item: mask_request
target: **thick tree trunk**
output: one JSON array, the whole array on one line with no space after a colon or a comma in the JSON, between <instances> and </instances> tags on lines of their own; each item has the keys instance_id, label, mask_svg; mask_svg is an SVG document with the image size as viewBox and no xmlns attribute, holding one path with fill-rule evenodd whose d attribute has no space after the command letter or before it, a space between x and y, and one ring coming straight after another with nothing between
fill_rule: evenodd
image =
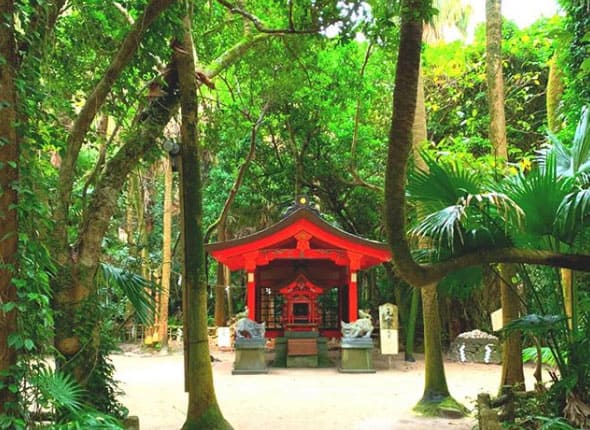
<instances>
[{"instance_id":1,"label":"thick tree trunk","mask_svg":"<svg viewBox=\"0 0 590 430\"><path fill-rule=\"evenodd\" d=\"M90 338L94 339L84 350L84 354L79 354L82 347L80 336L83 328L96 309L90 306L89 313L83 308L83 301L92 293L94 276L101 254L101 245L112 215L116 211L118 197L126 179L141 157L154 148L163 129L177 110L179 103L177 65L173 62L166 67L168 71L164 77L163 95L151 101L146 109L141 112L137 127L123 146L106 164L104 171L97 184L80 226L78 245L71 249L58 240L54 253L57 261L61 263L52 285L54 292L54 308L56 313L55 340L56 349L64 356L63 362L68 364L67 368L84 386L88 381L88 377L95 369L96 350L90 347L97 342L96 335L90 332ZM259 41L267 39L258 37L244 39L224 53L207 68L207 77L212 78L240 59L242 55Z\"/></svg>"},{"instance_id":2,"label":"thick tree trunk","mask_svg":"<svg viewBox=\"0 0 590 430\"><path fill-rule=\"evenodd\" d=\"M163 234L162 257L161 284L159 307L157 314L159 336L163 351L168 349L168 312L170 288L170 281L172 261L171 248L172 222L172 206L173 184L173 178L172 163L169 157L164 164L164 196L163 219Z\"/></svg>"},{"instance_id":3,"label":"thick tree trunk","mask_svg":"<svg viewBox=\"0 0 590 430\"><path fill-rule=\"evenodd\" d=\"M175 50L179 74L182 117L181 130L181 164L180 175L183 253L183 276L186 302L182 305L184 309L187 364L185 376L185 385L188 389L188 404L187 417L183 426L183 430L202 430L232 429L231 425L224 419L217 402L214 389L208 342L207 319L207 291L205 267L204 234L202 226L203 209L200 170L200 160L197 129L197 86L195 74L194 46L191 35L190 20L187 16L183 21L184 31L182 49Z\"/></svg>"},{"instance_id":4,"label":"thick tree trunk","mask_svg":"<svg viewBox=\"0 0 590 430\"><path fill-rule=\"evenodd\" d=\"M0 390L0 415L7 413L7 402L13 401L14 396L8 389L9 377L3 376L3 372L8 371L16 362L16 351L8 346L8 336L16 331L16 308L9 309L10 304L16 303L16 290L12 280L17 262L18 240L18 225L16 208L17 196L15 185L18 178L18 138L16 130L17 106L17 100L15 76L17 64L16 59L14 27L14 4L12 0L0 0L0 56L3 60L0 64L0 383L4 386Z\"/></svg>"},{"instance_id":5,"label":"thick tree trunk","mask_svg":"<svg viewBox=\"0 0 590 430\"><path fill-rule=\"evenodd\" d=\"M422 288L421 292L423 312L425 361L425 384L424 393L420 403L437 403L449 397L443 360L441 337L441 317L437 292L437 282ZM414 163L415 167L425 171L426 166L420 154L420 146L427 141L427 128L423 81L420 66L417 85L416 106L412 134ZM419 247L426 247L427 244L420 242Z\"/></svg>"},{"instance_id":6,"label":"thick tree trunk","mask_svg":"<svg viewBox=\"0 0 590 430\"><path fill-rule=\"evenodd\" d=\"M486 0L486 72L488 91L488 101L490 117L489 137L494 150L494 156L501 170L508 158L504 102L504 85L502 69L502 27L501 0ZM514 385L524 387L524 377L522 367L521 334L515 331L507 337L503 346L502 374L501 385ZM516 272L514 266L501 264L499 270L501 274L500 285L501 303L503 311L503 320L505 324L519 317L519 299L515 286L511 284L513 276Z\"/></svg>"},{"instance_id":7,"label":"thick tree trunk","mask_svg":"<svg viewBox=\"0 0 590 430\"><path fill-rule=\"evenodd\" d=\"M494 150L495 159L502 165L507 159L507 148L504 103L504 86L502 66L502 56L501 47L502 27L501 0L486 0L486 74L488 93L489 112L490 116L489 134Z\"/></svg>"},{"instance_id":8,"label":"thick tree trunk","mask_svg":"<svg viewBox=\"0 0 590 430\"><path fill-rule=\"evenodd\" d=\"M122 71L131 60L145 31L163 10L172 4L174 0L152 0L126 36L108 69L86 101L68 136L66 152L61 166L58 188L58 203L54 212L55 228L53 232L53 254L57 263L57 272L51 283L54 291L55 329L55 345L60 354L56 362L61 369L72 374L83 387L92 386L92 403L99 404L105 396L112 396L107 387L92 385L104 383L104 377L97 376L97 364L102 358L99 352L100 342L99 308L93 303L95 290L94 279L102 249L102 241L112 215L116 208L118 196L128 173L135 166L146 149L152 147L153 143L171 116L167 116L164 124L159 125L158 120L162 118L162 112L170 114L171 106L166 103L171 99L163 97L164 103L149 110L148 114L152 115L142 122L142 132L131 138L105 166L105 172L98 182L89 205L84 212L76 244L71 247L67 231L72 190L76 163L81 146L96 114L103 105L112 86Z\"/></svg>"},{"instance_id":9,"label":"thick tree trunk","mask_svg":"<svg viewBox=\"0 0 590 430\"><path fill-rule=\"evenodd\" d=\"M514 386L518 389L524 390L524 379L522 355L521 336L520 332L514 332L509 336L507 336L503 344L502 355L502 367L501 382L500 386L509 385ZM501 288L502 318L504 326L520 316L520 298L516 289L516 286L512 285L512 279L516 273L516 269L514 265L500 265Z\"/></svg>"},{"instance_id":10,"label":"thick tree trunk","mask_svg":"<svg viewBox=\"0 0 590 430\"><path fill-rule=\"evenodd\" d=\"M425 363L425 386L423 396L419 403L435 403L445 399L450 396L447 385L442 353L441 336L441 330L439 312L439 307L437 293L437 284L421 288L421 292L423 305L424 323Z\"/></svg>"}]
</instances>

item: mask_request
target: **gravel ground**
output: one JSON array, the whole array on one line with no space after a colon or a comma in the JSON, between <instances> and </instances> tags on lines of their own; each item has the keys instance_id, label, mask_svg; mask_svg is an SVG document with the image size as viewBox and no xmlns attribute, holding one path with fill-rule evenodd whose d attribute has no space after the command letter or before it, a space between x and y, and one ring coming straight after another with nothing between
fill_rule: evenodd
<instances>
[{"instance_id":1,"label":"gravel ground","mask_svg":"<svg viewBox=\"0 0 590 430\"><path fill-rule=\"evenodd\" d=\"M421 397L424 380L424 364L421 356L415 363L405 363L401 354L392 358L391 365L386 357L375 356L376 374L340 374L336 368L322 369L271 369L268 375L232 375L233 353L213 350L212 354L220 360L213 363L216 394L223 414L236 430L393 430L438 429L469 430L475 423L474 418L452 419L427 419L413 415L412 408ZM112 357L117 370L116 377L126 393L122 400L132 415L139 415L141 430L157 430L180 429L185 419L187 396L184 392L183 373L183 355L177 352L166 355L149 355L136 352L127 352ZM501 369L500 365L447 362L445 366L448 384L452 395L472 410L477 394L483 391L496 393ZM532 384L532 369L526 368L527 385Z\"/></svg>"}]
</instances>

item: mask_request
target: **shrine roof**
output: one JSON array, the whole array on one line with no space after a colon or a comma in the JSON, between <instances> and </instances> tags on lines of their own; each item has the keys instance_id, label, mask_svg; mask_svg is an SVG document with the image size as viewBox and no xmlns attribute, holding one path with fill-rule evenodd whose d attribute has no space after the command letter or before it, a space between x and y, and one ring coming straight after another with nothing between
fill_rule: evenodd
<instances>
[{"instance_id":1,"label":"shrine roof","mask_svg":"<svg viewBox=\"0 0 590 430\"><path fill-rule=\"evenodd\" d=\"M352 252L363 256L363 261L361 265L363 269L392 259L390 249L387 244L363 238L345 231L330 224L321 217L318 212L306 205L297 205L280 221L267 228L250 235L228 241L212 243L205 246L207 252L219 261L230 266L232 270L244 267L245 254L252 253L258 251L284 249L300 250L304 253L300 243L302 236L308 243L303 247L309 251L334 250L341 253ZM305 258L310 258L313 253L309 252ZM292 259L298 258L294 253ZM316 258L320 258L319 253Z\"/></svg>"}]
</instances>

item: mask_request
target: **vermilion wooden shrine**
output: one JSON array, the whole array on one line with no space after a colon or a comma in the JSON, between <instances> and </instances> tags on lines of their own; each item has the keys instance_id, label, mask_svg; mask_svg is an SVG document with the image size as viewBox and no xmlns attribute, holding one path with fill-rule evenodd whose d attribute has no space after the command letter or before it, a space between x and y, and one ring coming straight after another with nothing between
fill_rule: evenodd
<instances>
[{"instance_id":1,"label":"vermilion wooden shrine","mask_svg":"<svg viewBox=\"0 0 590 430\"><path fill-rule=\"evenodd\" d=\"M388 245L359 237L332 226L321 218L318 212L307 205L299 203L290 210L282 220L268 228L246 237L207 245L206 249L217 261L228 266L231 271L245 270L247 274L247 302L249 318L258 322L266 322L267 337L283 336L285 331L318 331L321 336L340 337L340 320L348 322L357 320L358 310L357 272L392 259Z\"/></svg>"}]
</instances>

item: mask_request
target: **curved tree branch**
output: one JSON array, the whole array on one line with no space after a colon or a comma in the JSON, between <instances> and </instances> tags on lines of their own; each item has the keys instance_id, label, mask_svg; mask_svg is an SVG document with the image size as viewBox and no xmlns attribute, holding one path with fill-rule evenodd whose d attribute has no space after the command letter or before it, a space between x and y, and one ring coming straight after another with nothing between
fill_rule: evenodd
<instances>
[{"instance_id":1,"label":"curved tree branch","mask_svg":"<svg viewBox=\"0 0 590 430\"><path fill-rule=\"evenodd\" d=\"M116 208L118 195L129 173L136 165L140 158L144 156L156 146L158 137L162 134L164 128L177 111L179 106L178 75L175 62L171 61L165 68L164 83L161 95L151 100L146 108L140 113L137 125L126 142L106 164L102 175L98 181L87 210L83 213L84 220L80 229L78 245L81 261L90 266L98 262L102 240L109 224L110 219ZM264 36L244 39L227 51L205 68L207 77L211 79L240 59L244 53L258 42L268 37Z\"/></svg>"},{"instance_id":2,"label":"curved tree branch","mask_svg":"<svg viewBox=\"0 0 590 430\"><path fill-rule=\"evenodd\" d=\"M385 187L385 224L388 238L392 251L394 264L397 272L402 278L415 287L423 287L439 281L451 272L470 266L497 263L513 263L534 264L561 267L590 272L590 255L562 254L553 252L511 248L484 250L457 257L443 262L421 265L413 259L406 233L406 212L405 189L407 164L412 146L412 128L416 103L422 32L422 20L418 12L422 3L420 0L406 0L403 9L401 32L393 101L392 125L390 131Z\"/></svg>"},{"instance_id":3,"label":"curved tree branch","mask_svg":"<svg viewBox=\"0 0 590 430\"><path fill-rule=\"evenodd\" d=\"M56 221L55 238L65 246L67 241L66 227L75 173L75 167L82 144L95 116L104 103L112 87L124 69L130 62L138 48L146 30L165 9L172 4L175 0L151 0L142 14L136 21L123 41L106 71L87 99L76 119L66 141L66 149L59 175L58 188L58 202L54 215Z\"/></svg>"}]
</instances>

